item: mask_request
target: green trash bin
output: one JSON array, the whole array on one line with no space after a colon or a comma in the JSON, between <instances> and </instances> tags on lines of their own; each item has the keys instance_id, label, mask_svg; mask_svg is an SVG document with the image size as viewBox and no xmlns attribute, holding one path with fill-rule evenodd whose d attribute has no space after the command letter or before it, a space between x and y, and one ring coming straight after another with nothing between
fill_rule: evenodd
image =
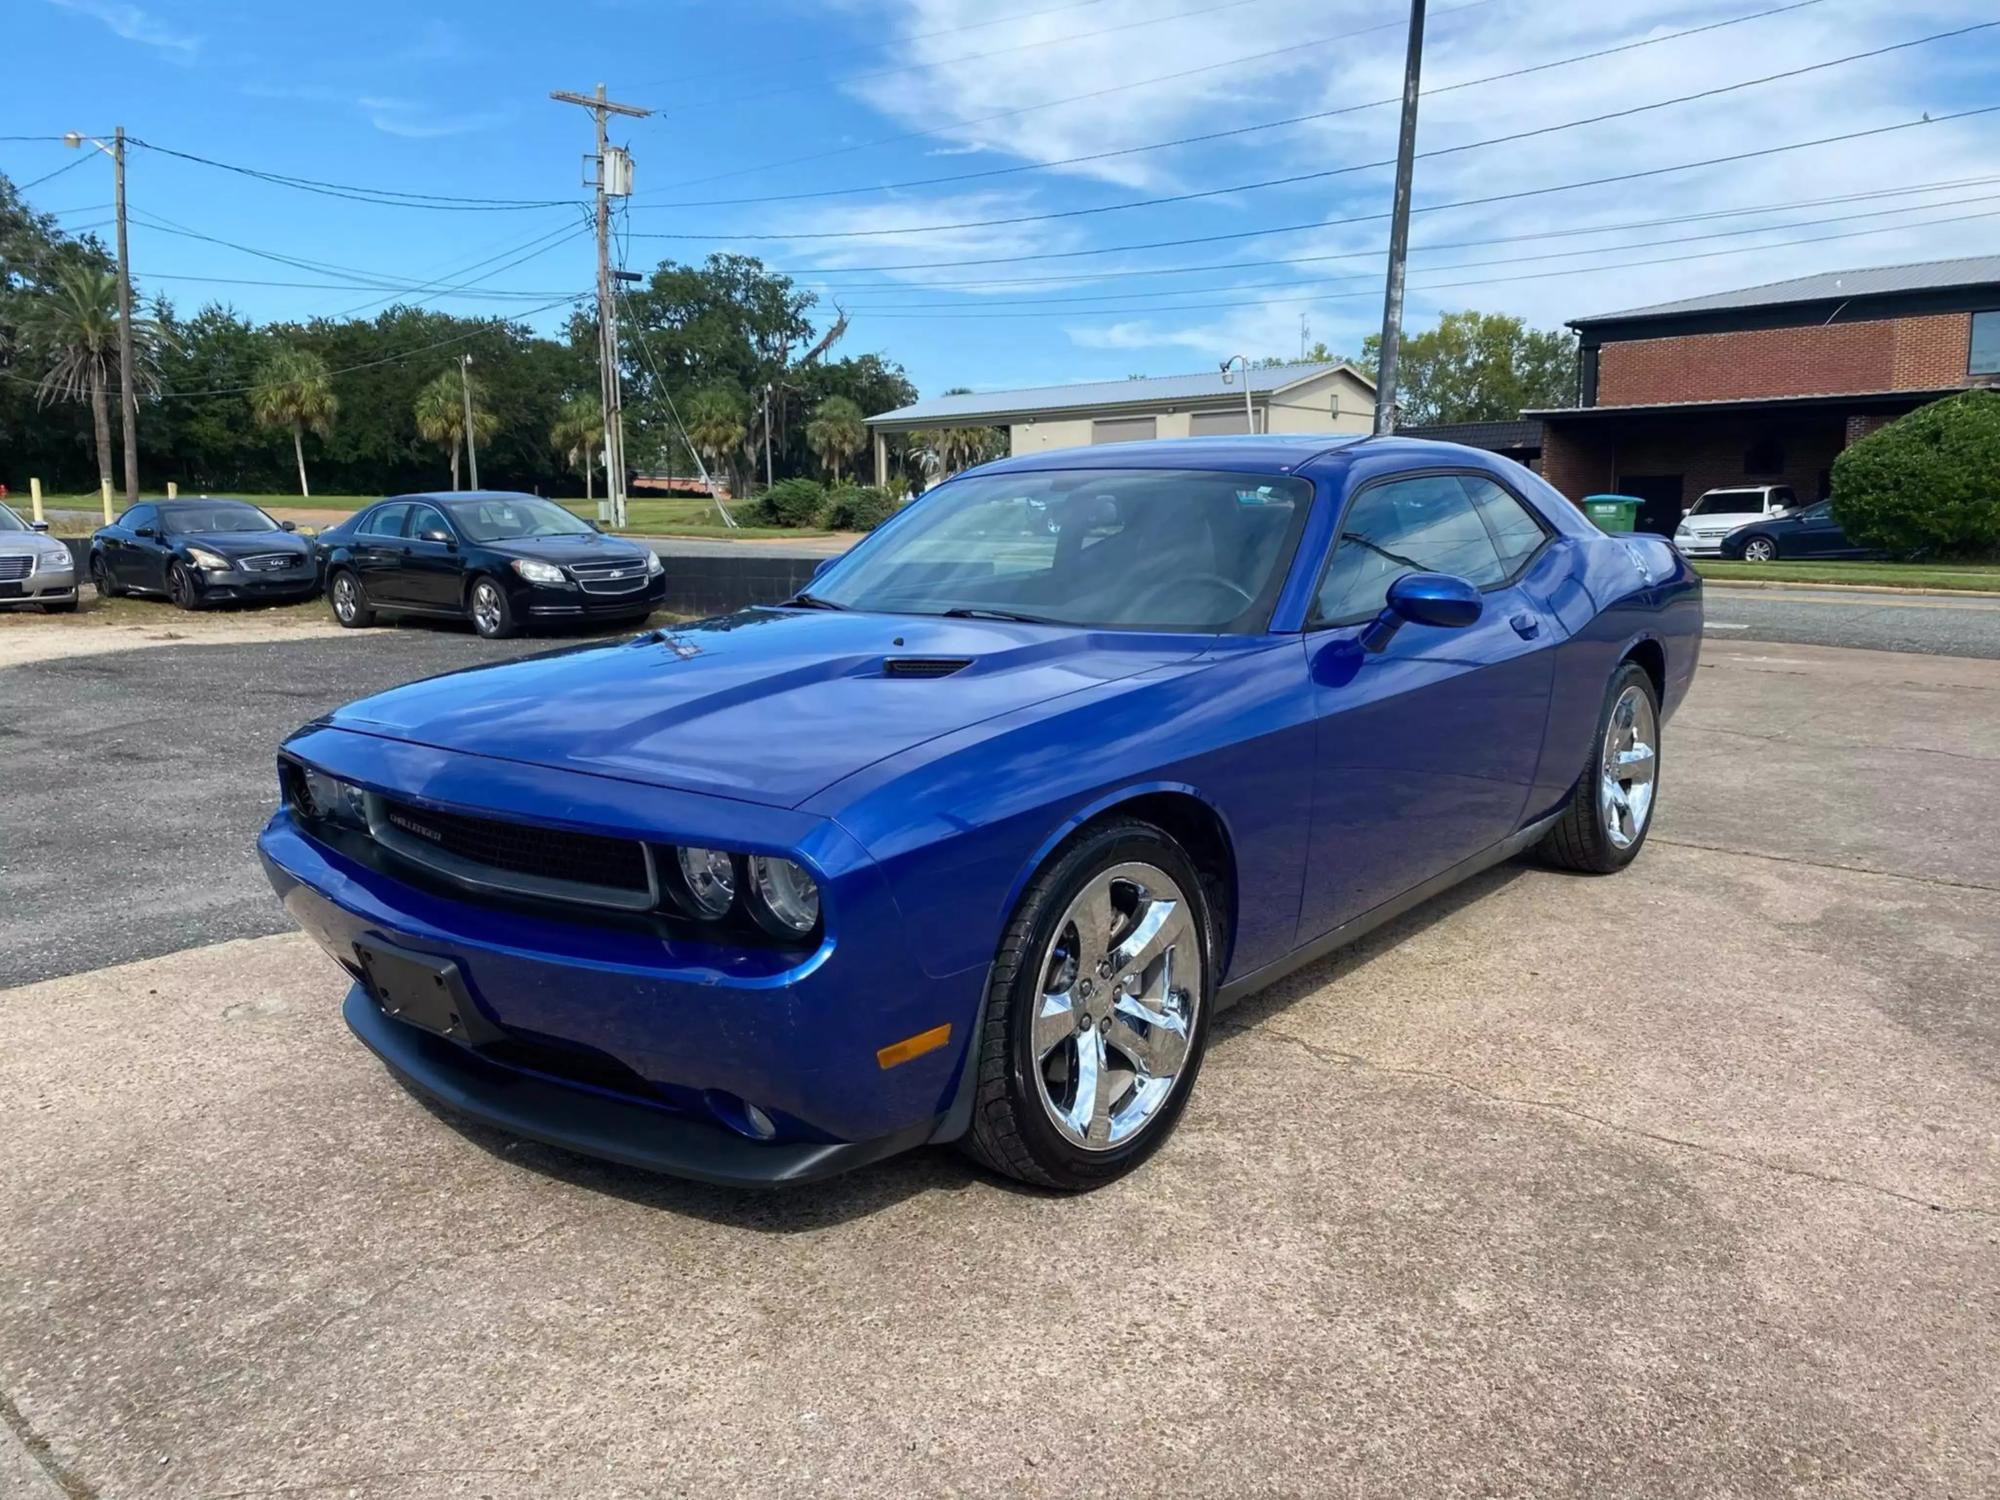
<instances>
[{"instance_id":1,"label":"green trash bin","mask_svg":"<svg viewBox=\"0 0 2000 1500\"><path fill-rule=\"evenodd\" d=\"M1582 504L1586 515L1605 531L1612 533L1630 533L1635 530L1637 517L1642 501L1632 497L1606 494L1587 496Z\"/></svg>"}]
</instances>

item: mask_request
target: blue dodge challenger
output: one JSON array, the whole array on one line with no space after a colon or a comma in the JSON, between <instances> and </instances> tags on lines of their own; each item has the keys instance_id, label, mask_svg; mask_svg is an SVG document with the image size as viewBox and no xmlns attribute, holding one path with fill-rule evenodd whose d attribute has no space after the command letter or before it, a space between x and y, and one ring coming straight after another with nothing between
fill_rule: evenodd
<instances>
[{"instance_id":1,"label":"blue dodge challenger","mask_svg":"<svg viewBox=\"0 0 2000 1500\"><path fill-rule=\"evenodd\" d=\"M928 1142L955 1142L993 1169L1051 1189L1087 1190L1129 1171L1162 1144L1188 1103L1217 1011L1477 871L1526 850L1569 870L1612 873L1636 857L1655 811L1662 727L1691 682L1701 635L1701 584L1663 538L1606 536L1533 473L1484 453L1425 441L1271 437L1124 444L999 461L956 477L909 506L784 604L415 683L343 708L294 734L280 751L281 804L259 839L268 875L288 910L352 978L346 1022L405 1084L475 1119L584 1153L713 1182L767 1185L813 1179Z\"/></svg>"}]
</instances>

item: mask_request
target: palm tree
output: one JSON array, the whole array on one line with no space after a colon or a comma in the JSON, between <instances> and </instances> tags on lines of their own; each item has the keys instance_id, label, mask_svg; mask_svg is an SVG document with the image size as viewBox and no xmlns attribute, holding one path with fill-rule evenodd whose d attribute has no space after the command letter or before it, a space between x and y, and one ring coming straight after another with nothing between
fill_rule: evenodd
<instances>
[{"instance_id":1,"label":"palm tree","mask_svg":"<svg viewBox=\"0 0 2000 1500\"><path fill-rule=\"evenodd\" d=\"M281 346L260 366L250 398L254 418L260 426L288 428L292 435L302 498L310 495L302 447L302 433L308 426L324 439L330 431L338 406L325 361L316 352Z\"/></svg>"},{"instance_id":2,"label":"palm tree","mask_svg":"<svg viewBox=\"0 0 2000 1500\"><path fill-rule=\"evenodd\" d=\"M733 493L741 493L734 485L734 454L748 432L745 399L734 387L719 383L702 389L688 402L685 434L689 442L717 468L729 467Z\"/></svg>"},{"instance_id":3,"label":"palm tree","mask_svg":"<svg viewBox=\"0 0 2000 1500\"><path fill-rule=\"evenodd\" d=\"M448 453L453 491L459 489L459 461L465 435L465 404L460 371L447 371L441 373L421 389L413 408L418 433L423 439L444 449ZM471 386L472 430L475 441L486 441L497 429L497 419L480 405L479 387L475 381Z\"/></svg>"},{"instance_id":4,"label":"palm tree","mask_svg":"<svg viewBox=\"0 0 2000 1500\"><path fill-rule=\"evenodd\" d=\"M923 471L935 481L947 478L965 469L1001 456L1006 448L1006 437L1000 430L989 427L960 427L917 432L910 434L912 451Z\"/></svg>"},{"instance_id":5,"label":"palm tree","mask_svg":"<svg viewBox=\"0 0 2000 1500\"><path fill-rule=\"evenodd\" d=\"M806 444L820 460L831 468L834 486L840 485L842 462L861 450L868 437L863 413L855 402L845 396L831 396L820 403L805 430Z\"/></svg>"},{"instance_id":6,"label":"palm tree","mask_svg":"<svg viewBox=\"0 0 2000 1500\"><path fill-rule=\"evenodd\" d=\"M60 267L41 295L30 301L24 342L50 363L36 389L39 405L58 400L88 401L91 407L100 481L108 485L113 477L108 391L116 387L119 353L118 282L112 271L87 264ZM167 337L161 325L152 318L133 318L134 385L142 391L157 388L158 352Z\"/></svg>"},{"instance_id":7,"label":"palm tree","mask_svg":"<svg viewBox=\"0 0 2000 1500\"><path fill-rule=\"evenodd\" d=\"M581 470L586 482L586 500L594 500L594 455L603 447L604 425L600 397L585 394L572 397L562 405L550 435L550 442L571 468Z\"/></svg>"}]
</instances>

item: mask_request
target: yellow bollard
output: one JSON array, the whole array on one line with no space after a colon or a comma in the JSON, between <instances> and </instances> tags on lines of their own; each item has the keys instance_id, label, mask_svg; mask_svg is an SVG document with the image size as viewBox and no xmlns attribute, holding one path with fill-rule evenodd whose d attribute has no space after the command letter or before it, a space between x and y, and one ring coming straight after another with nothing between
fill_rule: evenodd
<instances>
[{"instance_id":1,"label":"yellow bollard","mask_svg":"<svg viewBox=\"0 0 2000 1500\"><path fill-rule=\"evenodd\" d=\"M172 499L177 498L177 482L169 481L166 486L166 492L167 498Z\"/></svg>"},{"instance_id":2,"label":"yellow bollard","mask_svg":"<svg viewBox=\"0 0 2000 1500\"><path fill-rule=\"evenodd\" d=\"M111 483L108 479L101 481L101 493L104 524L111 525L114 519L112 507L112 490Z\"/></svg>"},{"instance_id":3,"label":"yellow bollard","mask_svg":"<svg viewBox=\"0 0 2000 1500\"><path fill-rule=\"evenodd\" d=\"M30 478L32 519L37 524L44 522L43 498L40 478Z\"/></svg>"}]
</instances>

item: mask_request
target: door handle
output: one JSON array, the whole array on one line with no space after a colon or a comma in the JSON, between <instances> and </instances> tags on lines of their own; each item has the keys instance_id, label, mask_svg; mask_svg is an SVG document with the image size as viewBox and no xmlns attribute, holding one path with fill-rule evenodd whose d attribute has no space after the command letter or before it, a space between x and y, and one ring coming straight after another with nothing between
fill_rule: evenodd
<instances>
[{"instance_id":1,"label":"door handle","mask_svg":"<svg viewBox=\"0 0 2000 1500\"><path fill-rule=\"evenodd\" d=\"M1524 639L1532 640L1538 636L1541 628L1539 619L1531 613L1521 612L1511 616L1510 623L1513 629Z\"/></svg>"}]
</instances>

